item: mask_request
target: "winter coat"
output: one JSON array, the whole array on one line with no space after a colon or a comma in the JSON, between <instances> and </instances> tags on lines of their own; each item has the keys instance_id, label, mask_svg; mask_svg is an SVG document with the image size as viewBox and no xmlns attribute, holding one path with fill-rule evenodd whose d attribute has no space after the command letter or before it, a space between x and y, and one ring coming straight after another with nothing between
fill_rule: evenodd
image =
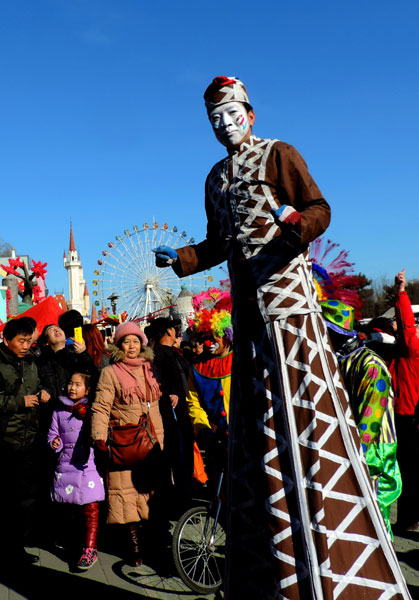
<instances>
[{"instance_id":1,"label":"winter coat","mask_svg":"<svg viewBox=\"0 0 419 600\"><path fill-rule=\"evenodd\" d=\"M188 502L192 492L192 480L194 465L193 445L194 441L193 428L190 420L186 401L187 383L187 371L189 366L175 348L158 343L157 342L153 349L155 356L154 363L159 373L162 389L162 396L159 404L163 422L165 437L165 452L166 463L169 470L168 476L172 479L179 502ZM171 394L178 395L177 406L173 408L170 398Z\"/></svg>"},{"instance_id":2,"label":"winter coat","mask_svg":"<svg viewBox=\"0 0 419 600\"><path fill-rule=\"evenodd\" d=\"M0 346L0 434L2 440L16 447L27 447L35 442L39 432L39 415L44 406L26 408L23 396L37 394L41 388L36 367L31 354L19 359L3 342Z\"/></svg>"},{"instance_id":3,"label":"winter coat","mask_svg":"<svg viewBox=\"0 0 419 600\"><path fill-rule=\"evenodd\" d=\"M67 346L55 352L48 346L42 347L41 355L37 361L39 376L42 385L50 394L52 399L56 399L65 392L65 388L72 374L77 371L90 374L93 378L97 377L97 368L94 363L93 359L86 350L80 353L75 353L73 347Z\"/></svg>"},{"instance_id":4,"label":"winter coat","mask_svg":"<svg viewBox=\"0 0 419 600\"><path fill-rule=\"evenodd\" d=\"M92 406L92 437L94 441L99 440L107 441L108 435L108 426L110 420L119 422L119 424L138 423L140 416L147 411L147 404L144 391L143 397L137 396L134 402L129 402L122 397L121 387L112 365L102 370L98 384L95 399ZM108 523L122 524L126 523L137 522L141 519L149 519L149 502L151 494L138 491L139 485L133 482L136 476L135 469L114 470L110 468L107 473L108 505ZM161 448L163 448L163 426L159 406L159 399L161 394L152 394L149 411ZM116 363L124 360L125 356L121 350L114 348L112 362ZM139 367L133 370L137 377L139 386L144 389L143 369ZM153 353L150 348L146 348L139 357L149 361L153 359Z\"/></svg>"},{"instance_id":5,"label":"winter coat","mask_svg":"<svg viewBox=\"0 0 419 600\"><path fill-rule=\"evenodd\" d=\"M395 312L397 321L398 341L398 348L399 352L394 360L390 365L389 369L393 379L395 398L395 412L402 415L413 415L418 404L419 400L419 340L416 334L416 330L415 319L409 298L405 291L398 292L395 308Z\"/></svg>"},{"instance_id":6,"label":"winter coat","mask_svg":"<svg viewBox=\"0 0 419 600\"><path fill-rule=\"evenodd\" d=\"M81 505L104 500L105 496L104 485L95 465L93 449L90 444L90 438L83 428L84 421L71 411L75 403L67 397L59 396L60 407L53 412L51 425L48 434L48 441L50 445L56 436L60 436L60 445L55 451L60 454L55 473L52 495L52 499L57 502ZM78 403L87 405L87 397Z\"/></svg>"},{"instance_id":7,"label":"winter coat","mask_svg":"<svg viewBox=\"0 0 419 600\"><path fill-rule=\"evenodd\" d=\"M189 448L190 460L192 461L193 432L188 413L188 408L186 402L187 384L187 380L182 363L182 358L173 347L156 343L153 349L155 357L154 362L157 369L161 383L162 392L162 396L159 403L165 429L170 428L179 428L184 442ZM173 412L170 395L177 395L179 400ZM174 435L174 440L178 437Z\"/></svg>"}]
</instances>

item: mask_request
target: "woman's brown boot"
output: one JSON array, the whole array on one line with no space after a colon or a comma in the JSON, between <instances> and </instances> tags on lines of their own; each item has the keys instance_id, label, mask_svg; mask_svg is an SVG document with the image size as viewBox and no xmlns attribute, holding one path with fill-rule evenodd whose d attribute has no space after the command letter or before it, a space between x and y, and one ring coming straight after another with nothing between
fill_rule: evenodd
<instances>
[{"instance_id":1,"label":"woman's brown boot","mask_svg":"<svg viewBox=\"0 0 419 600\"><path fill-rule=\"evenodd\" d=\"M142 564L142 559L140 554L139 541L139 523L128 523L130 538L130 551L129 558L127 562L130 566L137 567Z\"/></svg>"}]
</instances>

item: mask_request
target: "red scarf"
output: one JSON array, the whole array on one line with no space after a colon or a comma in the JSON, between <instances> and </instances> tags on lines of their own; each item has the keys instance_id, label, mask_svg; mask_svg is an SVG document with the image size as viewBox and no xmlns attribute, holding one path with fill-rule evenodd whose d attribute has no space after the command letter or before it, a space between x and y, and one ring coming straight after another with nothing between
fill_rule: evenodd
<instances>
[{"instance_id":1,"label":"red scarf","mask_svg":"<svg viewBox=\"0 0 419 600\"><path fill-rule=\"evenodd\" d=\"M84 398L79 400L72 404L63 403L63 408L67 411L73 414L73 416L81 420L85 418L87 411L88 398ZM66 401L67 399L73 402L68 397L65 397ZM62 398L64 397L60 397L60 399Z\"/></svg>"},{"instance_id":2,"label":"red scarf","mask_svg":"<svg viewBox=\"0 0 419 600\"><path fill-rule=\"evenodd\" d=\"M145 379L144 384L149 386L151 392L152 400L159 400L161 393L159 383L155 377L151 363L147 360L143 358L139 358L133 359L125 357L123 361L113 364L112 367L120 385L122 398L129 404L136 403L139 397L144 401L146 401L145 391L140 386L139 380L135 372L139 367L143 367L143 371Z\"/></svg>"}]
</instances>

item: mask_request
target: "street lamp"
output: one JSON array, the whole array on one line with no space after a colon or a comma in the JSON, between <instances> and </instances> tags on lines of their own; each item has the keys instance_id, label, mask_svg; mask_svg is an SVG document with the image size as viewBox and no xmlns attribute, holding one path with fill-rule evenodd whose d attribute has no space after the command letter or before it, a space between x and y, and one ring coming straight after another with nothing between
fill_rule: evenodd
<instances>
[{"instance_id":1,"label":"street lamp","mask_svg":"<svg viewBox=\"0 0 419 600\"><path fill-rule=\"evenodd\" d=\"M110 300L111 304L112 312L113 314L117 314L116 312L117 306L117 302L119 298L118 294L116 294L115 292L113 293L106 299Z\"/></svg>"}]
</instances>

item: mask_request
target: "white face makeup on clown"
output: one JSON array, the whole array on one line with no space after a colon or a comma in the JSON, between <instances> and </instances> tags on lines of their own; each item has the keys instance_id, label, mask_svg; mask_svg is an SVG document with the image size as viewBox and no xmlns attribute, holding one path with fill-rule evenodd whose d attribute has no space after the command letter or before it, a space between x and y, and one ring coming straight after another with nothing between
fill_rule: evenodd
<instances>
[{"instance_id":1,"label":"white face makeup on clown","mask_svg":"<svg viewBox=\"0 0 419 600\"><path fill-rule=\"evenodd\" d=\"M228 343L225 339L221 337L217 337L211 341L211 343L208 348L209 353L215 356L221 355L227 352L228 352L230 347Z\"/></svg>"},{"instance_id":2,"label":"white face makeup on clown","mask_svg":"<svg viewBox=\"0 0 419 600\"><path fill-rule=\"evenodd\" d=\"M254 115L253 111L247 112L246 107L240 102L228 102L212 109L209 114L209 118L215 134L219 142L228 148L232 148L240 144L243 140L247 138L250 133L254 119Z\"/></svg>"},{"instance_id":3,"label":"white face makeup on clown","mask_svg":"<svg viewBox=\"0 0 419 600\"><path fill-rule=\"evenodd\" d=\"M209 347L208 350L210 354L215 355L220 349L220 344L217 342L213 341Z\"/></svg>"}]
</instances>

